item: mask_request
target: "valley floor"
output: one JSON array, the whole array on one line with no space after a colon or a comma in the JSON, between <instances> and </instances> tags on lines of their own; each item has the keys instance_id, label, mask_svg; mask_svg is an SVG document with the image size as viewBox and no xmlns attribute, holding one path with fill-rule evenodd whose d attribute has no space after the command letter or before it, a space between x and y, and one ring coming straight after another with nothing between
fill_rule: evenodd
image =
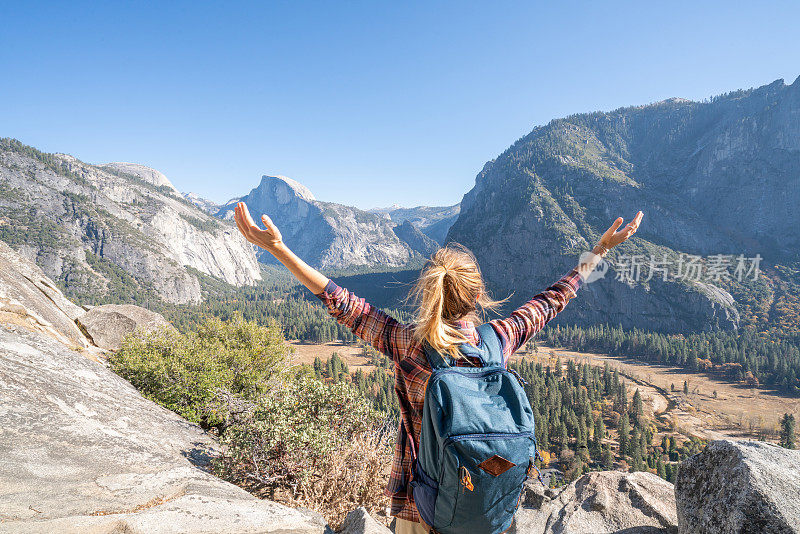
<instances>
[{"instance_id":1,"label":"valley floor","mask_svg":"<svg viewBox=\"0 0 800 534\"><path fill-rule=\"evenodd\" d=\"M755 438L772 441L777 440L779 420L785 412L800 416L800 398L787 397L770 391L722 381L700 373L690 373L679 367L649 364L636 360L611 355L579 352L539 345L537 352L519 352L512 356L512 362L524 358L553 367L560 356L563 366L568 359L602 367L606 362L627 379L629 396L638 388L649 411L663 423L678 432L704 439L746 439ZM291 346L295 349L294 363L311 365L316 357L325 362L336 352L354 373L359 368L367 374L375 368L363 354L360 346L333 342L320 344L291 341ZM689 394L683 394L684 381L688 384Z\"/></svg>"}]
</instances>

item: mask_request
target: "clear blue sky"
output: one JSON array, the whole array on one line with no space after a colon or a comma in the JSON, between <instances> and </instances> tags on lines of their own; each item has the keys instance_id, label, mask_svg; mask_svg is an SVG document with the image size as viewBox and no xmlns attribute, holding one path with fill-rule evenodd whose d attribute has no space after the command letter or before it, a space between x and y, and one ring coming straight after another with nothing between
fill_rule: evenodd
<instances>
[{"instance_id":1,"label":"clear blue sky","mask_svg":"<svg viewBox=\"0 0 800 534\"><path fill-rule=\"evenodd\" d=\"M219 202L248 192L264 173L288 175L306 184L319 199L364 206L454 204L472 185L480 167L538 124L569 114L651 102L674 96L698 99L735 89L762 85L783 77L790 84L800 73L800 2L627 2L275 2L243 3L110 1L83 4L76 2L0 2L0 136L14 137L45 151L70 153L87 162L132 161L158 168L182 191L194 191Z\"/></svg>"}]
</instances>

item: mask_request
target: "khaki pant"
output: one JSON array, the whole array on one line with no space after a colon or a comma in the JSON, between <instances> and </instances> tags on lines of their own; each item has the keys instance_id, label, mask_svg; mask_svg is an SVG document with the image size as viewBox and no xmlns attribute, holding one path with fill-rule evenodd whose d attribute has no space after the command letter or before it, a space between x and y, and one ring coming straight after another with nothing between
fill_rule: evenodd
<instances>
[{"instance_id":1,"label":"khaki pant","mask_svg":"<svg viewBox=\"0 0 800 534\"><path fill-rule=\"evenodd\" d=\"M396 518L395 529L395 534L428 534L429 530L420 523L409 521L404 519Z\"/></svg>"}]
</instances>

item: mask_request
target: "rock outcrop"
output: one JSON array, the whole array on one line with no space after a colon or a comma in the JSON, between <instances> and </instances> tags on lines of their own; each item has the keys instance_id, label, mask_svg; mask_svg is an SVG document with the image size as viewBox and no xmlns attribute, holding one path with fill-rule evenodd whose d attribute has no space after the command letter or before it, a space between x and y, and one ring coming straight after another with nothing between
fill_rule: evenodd
<instances>
[{"instance_id":1,"label":"rock outcrop","mask_svg":"<svg viewBox=\"0 0 800 534\"><path fill-rule=\"evenodd\" d=\"M76 319L86 311L68 300L39 267L30 260L18 254L5 243L0 240L0 324L14 324L45 333L68 346L79 348L85 348L91 345L75 323Z\"/></svg>"},{"instance_id":2,"label":"rock outcrop","mask_svg":"<svg viewBox=\"0 0 800 534\"><path fill-rule=\"evenodd\" d=\"M348 513L337 534L389 534L392 532L389 529L371 517L365 508L361 507Z\"/></svg>"},{"instance_id":3,"label":"rock outcrop","mask_svg":"<svg viewBox=\"0 0 800 534\"><path fill-rule=\"evenodd\" d=\"M15 325L0 326L0 531L7 533L101 533L124 532L147 534L170 533L325 533L326 521L317 514L258 499L239 488L209 474L204 466L217 449L213 439L199 428L142 397L131 385L100 364L44 336Z\"/></svg>"},{"instance_id":4,"label":"rock outcrop","mask_svg":"<svg viewBox=\"0 0 800 534\"><path fill-rule=\"evenodd\" d=\"M260 279L260 269L251 246L239 234L234 226L216 219L182 198L160 172L132 164L89 165L67 155L46 154L11 139L0 139L0 238L41 267L45 274L65 287L69 296L84 303L101 303L110 295L120 295L124 298L160 298L172 303L191 303L201 301L201 290L196 271L213 276L235 285L253 284Z\"/></svg>"},{"instance_id":5,"label":"rock outcrop","mask_svg":"<svg viewBox=\"0 0 800 534\"><path fill-rule=\"evenodd\" d=\"M800 244L800 130L800 79L789 86L781 80L760 88L730 93L702 103L679 99L603 113L578 114L538 127L513 145L479 172L473 189L463 197L460 215L446 239L461 242L475 252L490 287L501 298L513 292L512 306L542 290L576 264L580 253L590 248L618 215L630 219L640 208L646 215L637 236L609 254L611 268L604 279L588 285L581 306L568 306L556 320L563 323L603 323L671 332L690 332L718 327L730 330L739 327L742 312L749 323L778 320L783 311L767 317L752 310L772 306L773 292L793 278L791 266L770 271L770 281L763 274L774 265L788 266L797 261ZM701 256L705 271L698 284L687 283L686 271L678 272L679 253ZM739 254L749 258L762 255L761 276L745 275L742 283L734 276ZM720 261L728 277L707 273L715 254L730 255ZM783 315L791 322L798 312L794 306ZM659 269L649 280L651 257ZM660 280L665 266L668 272L667 281ZM639 278L628 283L616 278ZM637 277L635 263L641 264ZM755 307L750 300L761 299Z\"/></svg>"},{"instance_id":6,"label":"rock outcrop","mask_svg":"<svg viewBox=\"0 0 800 534\"><path fill-rule=\"evenodd\" d=\"M262 214L267 214L278 224L285 242L299 256L313 266L323 268L344 268L360 266L377 267L398 267L420 259L419 255L393 232L393 222L380 215L344 205L316 200L310 190L295 180L281 176L263 176L259 185L246 196L232 200L220 209L216 216L227 220L232 219L236 203L242 201L246 203L254 219L258 220ZM274 258L266 251L259 251L259 259L267 263L275 262Z\"/></svg>"},{"instance_id":7,"label":"rock outcrop","mask_svg":"<svg viewBox=\"0 0 800 534\"><path fill-rule=\"evenodd\" d=\"M559 490L543 489L537 481L526 485L522 506L517 513L511 531L520 534L598 534L624 532L628 534L672 534L678 532L673 485L653 474L644 472L626 473L618 471L601 471L587 473L574 482Z\"/></svg>"},{"instance_id":8,"label":"rock outcrop","mask_svg":"<svg viewBox=\"0 0 800 534\"><path fill-rule=\"evenodd\" d=\"M683 461L677 473L675 487L679 533L684 534L781 534L800 533L800 451L785 449L765 442L720 440L712 442L701 452Z\"/></svg>"},{"instance_id":9,"label":"rock outcrop","mask_svg":"<svg viewBox=\"0 0 800 534\"><path fill-rule=\"evenodd\" d=\"M115 351L119 349L125 336L137 330L175 329L174 327L159 314L135 305L120 305L109 304L94 307L79 317L77 321L94 345L102 349Z\"/></svg>"},{"instance_id":10,"label":"rock outcrop","mask_svg":"<svg viewBox=\"0 0 800 534\"><path fill-rule=\"evenodd\" d=\"M136 330L150 330L173 327L159 314L135 305L105 305L92 308L88 311L68 300L43 271L30 260L19 254L4 242L0 241L0 324L21 326L29 330L43 333L70 348L79 350L94 358L100 357L104 351L119 349L122 339L128 334Z\"/></svg>"}]
</instances>

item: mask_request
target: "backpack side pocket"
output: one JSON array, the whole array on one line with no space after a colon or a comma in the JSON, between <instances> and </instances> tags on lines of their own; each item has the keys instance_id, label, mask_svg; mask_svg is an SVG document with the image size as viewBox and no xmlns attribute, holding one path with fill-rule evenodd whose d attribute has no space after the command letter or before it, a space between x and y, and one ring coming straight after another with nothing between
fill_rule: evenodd
<instances>
[{"instance_id":1,"label":"backpack side pocket","mask_svg":"<svg viewBox=\"0 0 800 534\"><path fill-rule=\"evenodd\" d=\"M427 474L422 468L418 460L415 460L412 467L413 471L413 478L410 483L412 490L412 497L416 507L423 521L429 525L434 525L435 509L435 505L438 494L438 483Z\"/></svg>"}]
</instances>

